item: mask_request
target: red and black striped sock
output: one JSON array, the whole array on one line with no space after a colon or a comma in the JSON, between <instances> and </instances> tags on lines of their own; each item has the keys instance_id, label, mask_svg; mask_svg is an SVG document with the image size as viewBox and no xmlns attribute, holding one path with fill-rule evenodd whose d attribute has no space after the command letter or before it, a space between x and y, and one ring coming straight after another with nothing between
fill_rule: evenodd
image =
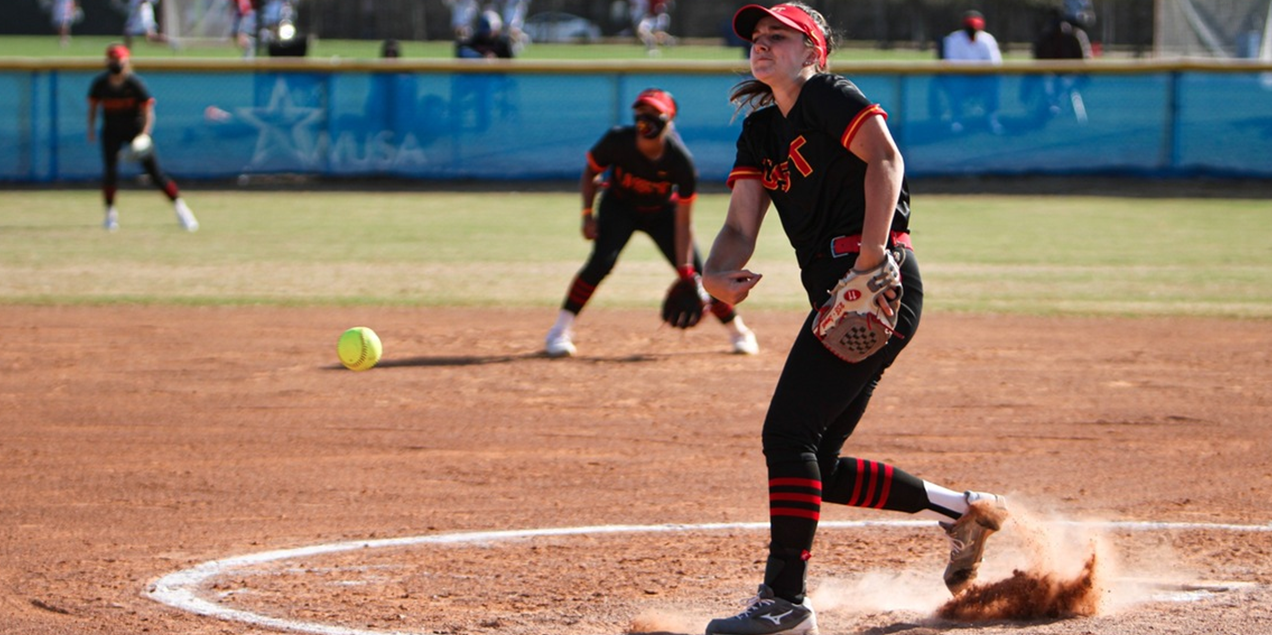
<instances>
[{"instance_id":1,"label":"red and black striped sock","mask_svg":"<svg viewBox=\"0 0 1272 635\"><path fill-rule=\"evenodd\" d=\"M916 513L928 508L928 498L922 480L906 472L888 464L856 458L845 457L840 459L826 489L825 500L831 503L911 513Z\"/></svg>"},{"instance_id":2,"label":"red and black striped sock","mask_svg":"<svg viewBox=\"0 0 1272 635\"><path fill-rule=\"evenodd\" d=\"M765 582L777 596L797 603L803 600L807 563L820 515L822 496L822 484L816 473L816 464L801 464L797 475L779 476L770 472L769 488L771 544L765 575Z\"/></svg>"},{"instance_id":3,"label":"red and black striped sock","mask_svg":"<svg viewBox=\"0 0 1272 635\"><path fill-rule=\"evenodd\" d=\"M721 322L726 324L734 319L736 315L733 305L713 298L710 306L710 310Z\"/></svg>"},{"instance_id":4,"label":"red and black striped sock","mask_svg":"<svg viewBox=\"0 0 1272 635\"><path fill-rule=\"evenodd\" d=\"M571 285L565 301L562 306L563 309L577 315L590 299L597 287L586 282L576 275Z\"/></svg>"}]
</instances>

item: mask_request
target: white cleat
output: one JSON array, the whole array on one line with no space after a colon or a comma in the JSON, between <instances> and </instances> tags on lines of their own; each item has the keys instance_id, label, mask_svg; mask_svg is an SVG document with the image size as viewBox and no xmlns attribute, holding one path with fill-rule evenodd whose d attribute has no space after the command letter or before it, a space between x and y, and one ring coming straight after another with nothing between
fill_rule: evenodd
<instances>
[{"instance_id":1,"label":"white cleat","mask_svg":"<svg viewBox=\"0 0 1272 635\"><path fill-rule=\"evenodd\" d=\"M738 332L730 334L732 349L733 354L746 355L755 355L759 353L759 349L757 340L753 331L745 327Z\"/></svg>"},{"instance_id":2,"label":"white cleat","mask_svg":"<svg viewBox=\"0 0 1272 635\"><path fill-rule=\"evenodd\" d=\"M107 209L106 216L103 225L104 229L110 232L114 232L119 229L118 214L117 210L112 206Z\"/></svg>"},{"instance_id":3,"label":"white cleat","mask_svg":"<svg viewBox=\"0 0 1272 635\"><path fill-rule=\"evenodd\" d=\"M177 199L174 203L174 207L179 224L188 232L196 232L199 228L199 224L192 212L182 199Z\"/></svg>"},{"instance_id":4,"label":"white cleat","mask_svg":"<svg viewBox=\"0 0 1272 635\"><path fill-rule=\"evenodd\" d=\"M576 349L572 341L572 333L570 328L563 328L553 327L549 332L545 341L545 351L550 358L571 357L575 355Z\"/></svg>"},{"instance_id":5,"label":"white cleat","mask_svg":"<svg viewBox=\"0 0 1272 635\"><path fill-rule=\"evenodd\" d=\"M963 495L969 504L968 511L954 523L939 523L946 533L951 545L950 559L943 577L947 587L953 595L957 596L971 586L977 577L987 538L1000 529L1009 516L1004 497L992 494L968 491Z\"/></svg>"}]
</instances>

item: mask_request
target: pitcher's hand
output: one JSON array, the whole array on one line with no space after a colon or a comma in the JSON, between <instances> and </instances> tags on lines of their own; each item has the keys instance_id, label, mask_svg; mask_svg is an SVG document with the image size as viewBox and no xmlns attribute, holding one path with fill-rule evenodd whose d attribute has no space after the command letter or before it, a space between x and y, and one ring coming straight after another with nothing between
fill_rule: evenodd
<instances>
[{"instance_id":1,"label":"pitcher's hand","mask_svg":"<svg viewBox=\"0 0 1272 635\"><path fill-rule=\"evenodd\" d=\"M703 276L703 286L712 297L727 303L736 305L747 298L751 289L760 281L763 275L747 270L708 273Z\"/></svg>"}]
</instances>

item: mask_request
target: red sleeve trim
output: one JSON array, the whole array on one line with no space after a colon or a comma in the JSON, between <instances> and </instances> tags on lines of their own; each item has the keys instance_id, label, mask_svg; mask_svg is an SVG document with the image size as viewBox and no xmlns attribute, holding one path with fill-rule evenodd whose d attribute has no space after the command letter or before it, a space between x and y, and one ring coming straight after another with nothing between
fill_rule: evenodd
<instances>
[{"instance_id":1,"label":"red sleeve trim","mask_svg":"<svg viewBox=\"0 0 1272 635\"><path fill-rule=\"evenodd\" d=\"M742 180L761 180L763 176L762 172L759 168L744 167L734 169L728 176L726 184L731 190L737 181Z\"/></svg>"},{"instance_id":2,"label":"red sleeve trim","mask_svg":"<svg viewBox=\"0 0 1272 635\"><path fill-rule=\"evenodd\" d=\"M592 171L599 174L605 171L608 166L603 166L597 163L594 158L590 150L586 155L587 164Z\"/></svg>"},{"instance_id":3,"label":"red sleeve trim","mask_svg":"<svg viewBox=\"0 0 1272 635\"><path fill-rule=\"evenodd\" d=\"M874 104L860 112L849 124L841 138L841 145L846 149L849 147L856 134L864 123L868 117L877 115L887 119L887 114L880 105Z\"/></svg>"}]
</instances>

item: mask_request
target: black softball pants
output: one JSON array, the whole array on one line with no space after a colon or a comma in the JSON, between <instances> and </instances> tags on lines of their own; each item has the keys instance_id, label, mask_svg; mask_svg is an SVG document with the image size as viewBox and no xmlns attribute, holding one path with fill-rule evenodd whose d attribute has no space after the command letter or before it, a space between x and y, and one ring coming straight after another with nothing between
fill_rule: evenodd
<instances>
[{"instance_id":1,"label":"black softball pants","mask_svg":"<svg viewBox=\"0 0 1272 635\"><path fill-rule=\"evenodd\" d=\"M917 258L907 250L901 268L903 290L896 333L881 350L859 364L845 362L828 351L810 330L818 311L811 310L792 346L770 404L761 436L769 477L771 536L770 553L764 581L782 598L803 599L806 568L823 502L908 511L920 511L927 500L920 480L888 465L839 456L845 442L857 427L882 376L916 334L922 311L923 289ZM816 259L802 270L802 280L814 308L828 299L828 291L851 268L854 257Z\"/></svg>"},{"instance_id":2,"label":"black softball pants","mask_svg":"<svg viewBox=\"0 0 1272 635\"><path fill-rule=\"evenodd\" d=\"M589 258L577 275L581 280L595 288L614 268L622 251L637 230L648 234L669 263L677 267L675 248L675 204L669 204L657 210L649 211L640 211L610 195L603 195L597 213L598 234ZM695 242L691 247L695 269L702 271L701 257Z\"/></svg>"},{"instance_id":3,"label":"black softball pants","mask_svg":"<svg viewBox=\"0 0 1272 635\"><path fill-rule=\"evenodd\" d=\"M103 191L107 193L107 199L113 199L113 192L117 189L119 159L121 150L139 133L134 130L124 130L120 131L104 130L102 134L101 144L103 165ZM156 155L153 151L141 163L144 170L151 178L154 185L168 194L169 190L169 178L159 167L156 159ZM107 203L113 203L113 200L108 200Z\"/></svg>"}]
</instances>

